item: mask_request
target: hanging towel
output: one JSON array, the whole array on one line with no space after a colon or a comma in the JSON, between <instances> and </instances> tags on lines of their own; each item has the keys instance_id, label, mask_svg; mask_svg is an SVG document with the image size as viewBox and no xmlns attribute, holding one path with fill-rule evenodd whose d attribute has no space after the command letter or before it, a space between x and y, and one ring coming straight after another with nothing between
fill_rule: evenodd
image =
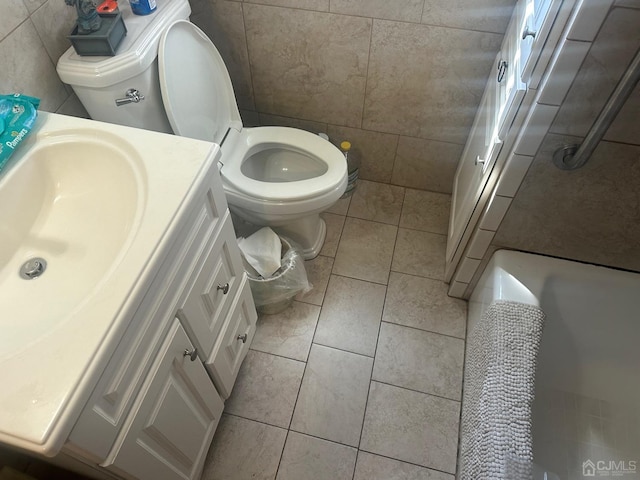
<instances>
[{"instance_id":1,"label":"hanging towel","mask_svg":"<svg viewBox=\"0 0 640 480\"><path fill-rule=\"evenodd\" d=\"M496 301L489 307L468 337L468 343L462 409L459 463L459 480L530 480L532 476L533 453L531 408L534 397L535 370L545 315L543 311L536 306L506 301Z\"/></svg>"}]
</instances>

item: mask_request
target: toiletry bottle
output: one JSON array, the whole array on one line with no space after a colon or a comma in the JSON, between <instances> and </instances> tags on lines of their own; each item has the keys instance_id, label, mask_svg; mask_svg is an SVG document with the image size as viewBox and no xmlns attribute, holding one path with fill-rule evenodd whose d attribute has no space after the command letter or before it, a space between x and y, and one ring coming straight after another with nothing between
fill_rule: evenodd
<instances>
[{"instance_id":1,"label":"toiletry bottle","mask_svg":"<svg viewBox=\"0 0 640 480\"><path fill-rule=\"evenodd\" d=\"M132 12L137 15L147 15L155 11L157 7L156 0L129 0Z\"/></svg>"},{"instance_id":2,"label":"toiletry bottle","mask_svg":"<svg viewBox=\"0 0 640 480\"><path fill-rule=\"evenodd\" d=\"M359 163L352 150L351 142L347 141L343 141L340 145L340 148L344 155L347 162L348 176L348 183L346 188L345 193L342 198L350 196L355 188L359 173Z\"/></svg>"}]
</instances>

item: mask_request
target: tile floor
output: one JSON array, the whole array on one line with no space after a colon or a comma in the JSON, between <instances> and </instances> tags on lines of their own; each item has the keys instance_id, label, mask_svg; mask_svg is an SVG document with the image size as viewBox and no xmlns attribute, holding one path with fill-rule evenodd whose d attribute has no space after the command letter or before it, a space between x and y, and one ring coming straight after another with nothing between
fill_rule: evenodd
<instances>
[{"instance_id":1,"label":"tile floor","mask_svg":"<svg viewBox=\"0 0 640 480\"><path fill-rule=\"evenodd\" d=\"M353 196L337 203L323 215L328 227L327 239L319 257L306 263L313 290L299 297L287 311L274 315L262 315L258 320L257 333L241 369L232 395L228 400L205 465L203 480L275 479L280 480L382 480L405 479L453 480L456 466L467 302L448 297L442 280L450 196L360 180Z\"/></svg>"}]
</instances>

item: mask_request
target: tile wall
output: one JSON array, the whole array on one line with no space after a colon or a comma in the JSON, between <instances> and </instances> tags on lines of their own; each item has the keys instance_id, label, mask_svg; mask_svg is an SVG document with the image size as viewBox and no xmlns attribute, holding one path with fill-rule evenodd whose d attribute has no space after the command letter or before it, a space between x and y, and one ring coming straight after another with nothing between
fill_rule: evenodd
<instances>
[{"instance_id":1,"label":"tile wall","mask_svg":"<svg viewBox=\"0 0 640 480\"><path fill-rule=\"evenodd\" d=\"M18 92L41 98L41 110L86 117L86 112L70 88L61 82L55 70L55 66L59 57L70 45L66 37L71 31L75 23L76 15L74 8L66 5L64 0L3 0L0 22L0 93L5 94Z\"/></svg>"},{"instance_id":2,"label":"tile wall","mask_svg":"<svg viewBox=\"0 0 640 480\"><path fill-rule=\"evenodd\" d=\"M453 176L491 66L515 2L511 0L483 0L478 2L419 0L306 0L302 1L274 0L231 1L227 0L191 0L193 21L210 36L219 49L230 71L236 94L246 124L287 125L328 134L335 143L348 138L361 161L360 177L368 180L447 193L451 192Z\"/></svg>"}]
</instances>

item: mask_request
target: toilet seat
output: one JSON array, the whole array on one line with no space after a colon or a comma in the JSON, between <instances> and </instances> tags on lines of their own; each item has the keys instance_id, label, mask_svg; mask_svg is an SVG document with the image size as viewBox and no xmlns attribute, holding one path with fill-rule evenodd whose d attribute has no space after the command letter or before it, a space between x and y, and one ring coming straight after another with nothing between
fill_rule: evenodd
<instances>
[{"instance_id":1,"label":"toilet seat","mask_svg":"<svg viewBox=\"0 0 640 480\"><path fill-rule=\"evenodd\" d=\"M269 201L283 201L300 200L319 196L326 192L331 191L342 182L345 171L344 157L330 143L318 136L302 130L284 127L258 127L244 129L238 133L231 131L223 146L223 164L221 172L224 180L237 190L249 196ZM306 156L323 166L325 171L317 176L301 180L278 182L271 182L249 178L242 170L244 163L253 155L272 148L290 151ZM224 157L242 158L242 161L225 162Z\"/></svg>"},{"instance_id":2,"label":"toilet seat","mask_svg":"<svg viewBox=\"0 0 640 480\"><path fill-rule=\"evenodd\" d=\"M215 46L198 27L187 21L179 20L168 27L160 40L158 60L160 85L166 112L172 129L179 135L218 143L222 148L221 171L223 182L233 187L237 194L265 203L300 201L332 192L343 185L346 175L346 163L342 154L330 143L318 136L302 130L284 127L265 127L243 128L231 81L223 60ZM274 150L274 156L291 154L300 155L307 161L319 167L317 176L289 181L272 181L258 180L246 175L243 166L254 155L262 153L269 149Z\"/></svg>"}]
</instances>

